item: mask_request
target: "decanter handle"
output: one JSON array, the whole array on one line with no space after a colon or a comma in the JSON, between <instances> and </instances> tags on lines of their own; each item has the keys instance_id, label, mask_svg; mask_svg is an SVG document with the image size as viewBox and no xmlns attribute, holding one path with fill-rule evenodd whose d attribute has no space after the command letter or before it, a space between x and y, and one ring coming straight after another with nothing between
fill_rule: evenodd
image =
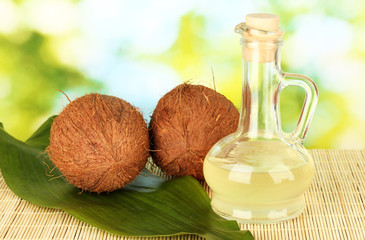
<instances>
[{"instance_id":1,"label":"decanter handle","mask_svg":"<svg viewBox=\"0 0 365 240\"><path fill-rule=\"evenodd\" d=\"M304 75L298 74L286 73L282 73L281 76L282 77L278 87L278 92L276 102L279 103L279 99L280 93L285 87L290 86L299 86L305 90L305 98L300 116L296 127L294 131L288 134L283 134L298 141L299 140L302 144L306 136L307 131L313 117L314 112L318 101L318 90L316 85L311 79ZM281 125L281 120L279 106L277 106L277 114L278 124L279 130L283 133Z\"/></svg>"}]
</instances>

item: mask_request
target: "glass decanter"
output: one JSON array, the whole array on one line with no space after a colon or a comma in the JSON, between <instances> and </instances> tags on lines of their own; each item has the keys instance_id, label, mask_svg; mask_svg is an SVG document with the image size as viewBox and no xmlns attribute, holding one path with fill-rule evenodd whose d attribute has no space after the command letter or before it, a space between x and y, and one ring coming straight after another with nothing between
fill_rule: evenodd
<instances>
[{"instance_id":1,"label":"glass decanter","mask_svg":"<svg viewBox=\"0 0 365 240\"><path fill-rule=\"evenodd\" d=\"M204 176L213 193L211 204L213 209L220 215L226 218L248 223L272 223L290 219L299 215L305 207L304 194L311 184L314 174L314 169L312 157L303 146L304 139L311 121L318 99L318 92L314 82L306 76L298 74L285 73L281 70L280 61L280 47L282 43L283 31L279 29L279 16L271 14L248 14L245 22L237 25L235 31L243 36L241 40L243 51L243 71L242 100L239 125L237 131L218 141L207 154L204 163ZM286 86L298 86L304 89L306 96L298 123L294 131L289 133L283 131L281 127L280 106L280 93Z\"/></svg>"}]
</instances>

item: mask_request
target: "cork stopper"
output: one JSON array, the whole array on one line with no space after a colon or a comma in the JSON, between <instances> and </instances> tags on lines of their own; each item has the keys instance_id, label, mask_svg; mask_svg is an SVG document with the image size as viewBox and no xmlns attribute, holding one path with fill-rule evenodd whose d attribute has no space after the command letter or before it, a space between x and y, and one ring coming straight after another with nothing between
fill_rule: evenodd
<instances>
[{"instance_id":1,"label":"cork stopper","mask_svg":"<svg viewBox=\"0 0 365 240\"><path fill-rule=\"evenodd\" d=\"M279 27L279 16L274 14L258 13L254 13L252 14L248 14L245 18L246 22L240 24L236 26L236 31L242 35L243 39L243 57L246 61L257 62L271 62L275 61L277 51L281 41L280 42L283 32Z\"/></svg>"},{"instance_id":2,"label":"cork stopper","mask_svg":"<svg viewBox=\"0 0 365 240\"><path fill-rule=\"evenodd\" d=\"M247 14L245 18L247 27L260 30L273 32L278 30L279 28L279 16L274 14L258 13L254 13L252 14Z\"/></svg>"}]
</instances>

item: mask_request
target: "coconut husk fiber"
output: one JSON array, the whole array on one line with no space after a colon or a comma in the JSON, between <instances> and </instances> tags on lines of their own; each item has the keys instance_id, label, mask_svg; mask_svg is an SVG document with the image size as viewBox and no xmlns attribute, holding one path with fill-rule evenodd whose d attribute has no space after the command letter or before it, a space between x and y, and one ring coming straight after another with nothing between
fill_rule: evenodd
<instances>
[{"instance_id":1,"label":"coconut husk fiber","mask_svg":"<svg viewBox=\"0 0 365 240\"><path fill-rule=\"evenodd\" d=\"M151 153L153 160L169 175L173 175L177 177L191 175L200 180L204 179L203 172L203 163L206 155L212 146L220 139L233 132L237 129L239 118L239 113L233 104L223 95L209 88L199 85L181 84L169 92L160 99L150 121Z\"/></svg>"},{"instance_id":2,"label":"coconut husk fiber","mask_svg":"<svg viewBox=\"0 0 365 240\"><path fill-rule=\"evenodd\" d=\"M149 139L147 127L142 115L137 109L127 102L121 99L116 97L92 93L76 99L66 106L60 114L55 118L51 128L50 137L50 144L47 150L52 161L69 182L84 190L92 192L110 192L122 188L133 180L140 172L146 164L149 153Z\"/></svg>"}]
</instances>

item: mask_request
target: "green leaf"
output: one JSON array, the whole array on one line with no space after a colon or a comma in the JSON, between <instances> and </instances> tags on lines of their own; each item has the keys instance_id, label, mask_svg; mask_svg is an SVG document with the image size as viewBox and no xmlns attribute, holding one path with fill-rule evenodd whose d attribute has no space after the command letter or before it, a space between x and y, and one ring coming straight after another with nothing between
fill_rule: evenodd
<instances>
[{"instance_id":1,"label":"green leaf","mask_svg":"<svg viewBox=\"0 0 365 240\"><path fill-rule=\"evenodd\" d=\"M10 189L18 196L34 204L46 207L62 209L77 218L99 228L118 235L143 236L155 236L189 234L196 234L209 239L254 239L249 231L240 231L238 224L234 221L225 220L214 213L210 206L210 200L206 193L197 180L189 176L167 181L146 171L138 176L133 183L120 190L111 193L97 194L84 192L70 184L53 165L44 151L49 142L49 131L54 117L50 117L25 143L13 138L0 127L0 167L4 178Z\"/></svg>"}]
</instances>

